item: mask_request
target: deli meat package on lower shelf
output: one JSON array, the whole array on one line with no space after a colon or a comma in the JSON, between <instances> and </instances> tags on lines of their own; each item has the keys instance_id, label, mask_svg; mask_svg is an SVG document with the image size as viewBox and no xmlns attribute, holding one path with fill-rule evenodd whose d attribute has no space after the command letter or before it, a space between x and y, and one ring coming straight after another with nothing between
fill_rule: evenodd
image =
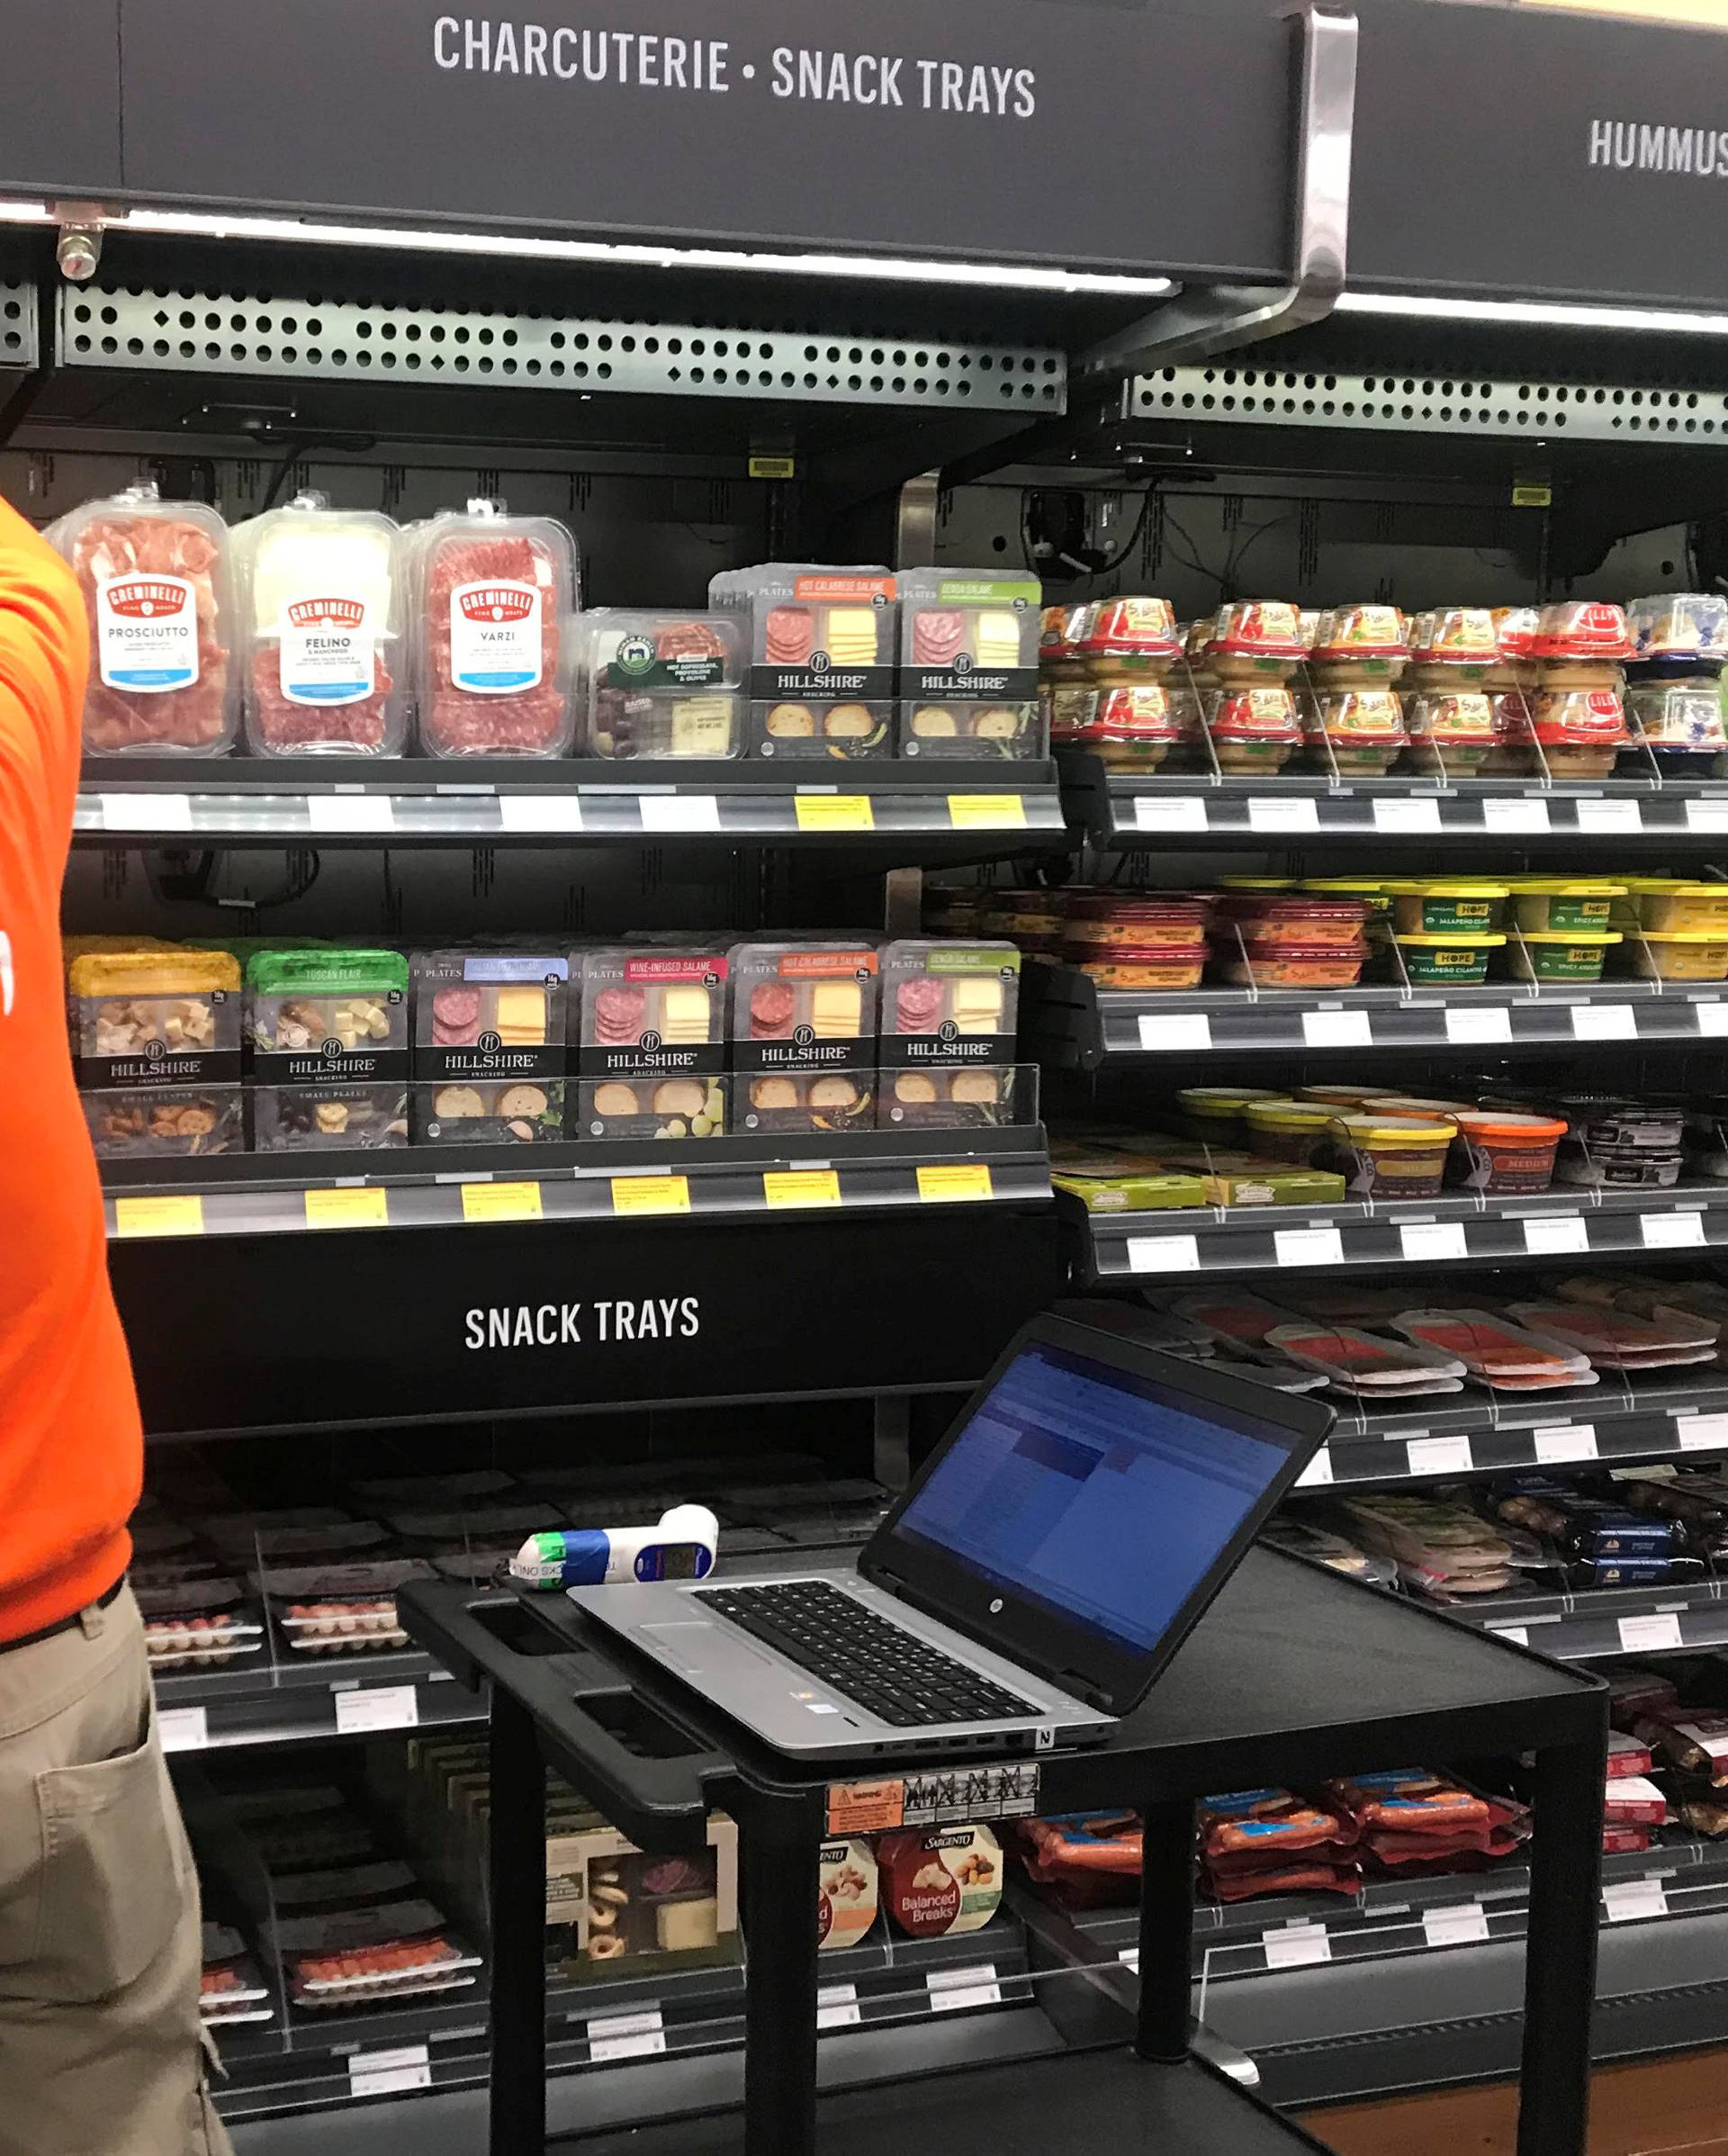
<instances>
[{"instance_id":1,"label":"deli meat package on lower shelf","mask_svg":"<svg viewBox=\"0 0 1728 2156\"><path fill-rule=\"evenodd\" d=\"M443 512L410 535L409 545L417 648L415 666L421 748L433 756L555 757L568 753L572 741L577 560L574 544L563 528L548 519L510 516L500 502L474 499L464 512Z\"/></svg>"},{"instance_id":2,"label":"deli meat package on lower shelf","mask_svg":"<svg viewBox=\"0 0 1728 2156\"><path fill-rule=\"evenodd\" d=\"M90 622L92 650L84 714L84 746L96 754L222 753L233 745L238 717L238 676L230 660L236 626L230 588L228 529L218 514L202 503L162 501L153 483L140 482L118 496L85 504L49 528L46 536L70 564L82 590Z\"/></svg>"}]
</instances>

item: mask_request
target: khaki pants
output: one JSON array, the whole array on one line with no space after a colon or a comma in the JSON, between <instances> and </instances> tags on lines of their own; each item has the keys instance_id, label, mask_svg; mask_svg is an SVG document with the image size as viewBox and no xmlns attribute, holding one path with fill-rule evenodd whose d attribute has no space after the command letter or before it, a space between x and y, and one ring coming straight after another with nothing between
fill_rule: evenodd
<instances>
[{"instance_id":1,"label":"khaki pants","mask_svg":"<svg viewBox=\"0 0 1728 2156\"><path fill-rule=\"evenodd\" d=\"M198 1881L156 1731L141 1619L129 1587L106 1609L86 1611L78 1625L43 1641L0 1654L0 2156L230 2156L229 2142L206 2094L198 2002L202 1953Z\"/></svg>"}]
</instances>

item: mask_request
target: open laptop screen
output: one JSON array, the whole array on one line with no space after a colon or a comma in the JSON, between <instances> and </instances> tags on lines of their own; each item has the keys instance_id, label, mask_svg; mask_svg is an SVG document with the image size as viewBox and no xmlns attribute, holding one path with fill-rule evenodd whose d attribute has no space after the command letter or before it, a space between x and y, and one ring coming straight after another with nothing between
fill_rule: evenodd
<instances>
[{"instance_id":1,"label":"open laptop screen","mask_svg":"<svg viewBox=\"0 0 1728 2156\"><path fill-rule=\"evenodd\" d=\"M1050 1344L1032 1344L1011 1361L893 1525L893 1534L933 1546L990 1583L1133 1652L1155 1647L1290 1460L1292 1434L1238 1410L1202 1403L1138 1375Z\"/></svg>"}]
</instances>

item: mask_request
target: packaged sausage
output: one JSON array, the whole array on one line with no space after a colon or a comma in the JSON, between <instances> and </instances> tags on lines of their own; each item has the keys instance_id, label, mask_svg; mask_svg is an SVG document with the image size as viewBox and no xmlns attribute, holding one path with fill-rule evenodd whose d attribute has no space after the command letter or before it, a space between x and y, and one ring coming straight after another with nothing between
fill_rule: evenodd
<instances>
[{"instance_id":1,"label":"packaged sausage","mask_svg":"<svg viewBox=\"0 0 1728 2156\"><path fill-rule=\"evenodd\" d=\"M819 1950L842 1949L860 1944L875 1926L879 1907L878 1866L868 1841L860 1838L824 1844L819 1853L817 1896L817 1937Z\"/></svg>"},{"instance_id":2,"label":"packaged sausage","mask_svg":"<svg viewBox=\"0 0 1728 2156\"><path fill-rule=\"evenodd\" d=\"M706 1138L724 1133L727 955L721 949L602 947L581 955L578 1113L572 1134L595 1138Z\"/></svg>"},{"instance_id":3,"label":"packaged sausage","mask_svg":"<svg viewBox=\"0 0 1728 2156\"><path fill-rule=\"evenodd\" d=\"M913 1938L962 1935L977 1931L989 1922L1002 1900L1003 1856L994 1834L986 1826L898 1831L878 1837L877 1849L882 1899L897 1928Z\"/></svg>"},{"instance_id":4,"label":"packaged sausage","mask_svg":"<svg viewBox=\"0 0 1728 2156\"><path fill-rule=\"evenodd\" d=\"M921 569L900 573L899 750L902 756L1035 758L1044 753L1037 693L1041 586L1033 576L1003 577L989 571Z\"/></svg>"},{"instance_id":5,"label":"packaged sausage","mask_svg":"<svg viewBox=\"0 0 1728 2156\"><path fill-rule=\"evenodd\" d=\"M147 1652L152 1668L184 1669L224 1665L263 1651L264 1626L245 1605L245 1592L238 1580L220 1575L156 1586L140 1579L136 1569L132 1574L134 1592L145 1624Z\"/></svg>"},{"instance_id":6,"label":"packaged sausage","mask_svg":"<svg viewBox=\"0 0 1728 2156\"><path fill-rule=\"evenodd\" d=\"M204 1920L202 1928L202 1967L199 2001L201 2026L207 2027L266 2024L274 2018L272 1995L250 1955L241 1933L229 1926Z\"/></svg>"},{"instance_id":7,"label":"packaged sausage","mask_svg":"<svg viewBox=\"0 0 1728 2156\"><path fill-rule=\"evenodd\" d=\"M878 1123L884 1127L954 1127L1006 1123L1012 1119L1021 952L1012 943L986 942L944 943L915 939L889 943L880 952L881 1014L878 1055L883 1076Z\"/></svg>"},{"instance_id":8,"label":"packaged sausage","mask_svg":"<svg viewBox=\"0 0 1728 2156\"><path fill-rule=\"evenodd\" d=\"M238 652L248 746L256 754L386 755L399 753L404 742L408 705L399 528L382 513L334 510L324 494L306 491L287 505L238 525L231 540L240 629Z\"/></svg>"},{"instance_id":9,"label":"packaged sausage","mask_svg":"<svg viewBox=\"0 0 1728 2156\"><path fill-rule=\"evenodd\" d=\"M254 1142L259 1151L390 1148L408 1143L409 969L401 954L382 950L332 949L259 952L247 967L247 1033L253 1081Z\"/></svg>"},{"instance_id":10,"label":"packaged sausage","mask_svg":"<svg viewBox=\"0 0 1728 2156\"><path fill-rule=\"evenodd\" d=\"M716 575L709 584L710 607L747 617L750 642L751 755L783 761L882 759L891 755L898 624L896 580L886 568L774 564Z\"/></svg>"},{"instance_id":11,"label":"packaged sausage","mask_svg":"<svg viewBox=\"0 0 1728 2156\"><path fill-rule=\"evenodd\" d=\"M239 1150L243 1142L240 969L229 954L166 950L111 950L87 952L73 960L68 974L69 1012L76 1078L95 1150L100 1157L196 1155Z\"/></svg>"},{"instance_id":12,"label":"packaged sausage","mask_svg":"<svg viewBox=\"0 0 1728 2156\"><path fill-rule=\"evenodd\" d=\"M512 1143L559 1139L564 1134L569 959L562 953L448 949L415 953L410 961L415 999L413 1129L418 1141L429 1143Z\"/></svg>"},{"instance_id":13,"label":"packaged sausage","mask_svg":"<svg viewBox=\"0 0 1728 2156\"><path fill-rule=\"evenodd\" d=\"M408 560L413 609L419 738L424 752L436 757L555 757L568 753L573 735L572 687L577 554L568 531L550 519L509 516L501 502L475 498L464 512L445 511L409 536Z\"/></svg>"},{"instance_id":14,"label":"packaged sausage","mask_svg":"<svg viewBox=\"0 0 1728 2156\"><path fill-rule=\"evenodd\" d=\"M839 942L790 944L762 943L739 944L730 953L734 1128L741 1131L787 1132L837 1131L872 1122L875 1099L878 953L871 948Z\"/></svg>"},{"instance_id":15,"label":"packaged sausage","mask_svg":"<svg viewBox=\"0 0 1728 2156\"><path fill-rule=\"evenodd\" d=\"M578 618L580 701L583 716L581 742L588 753L616 759L734 758L743 753L743 628L736 617L716 612L685 614L601 609L590 610Z\"/></svg>"},{"instance_id":16,"label":"packaged sausage","mask_svg":"<svg viewBox=\"0 0 1728 2156\"><path fill-rule=\"evenodd\" d=\"M307 1655L391 1651L407 1645L407 1636L399 1623L395 1593L410 1579L430 1577L430 1567L416 1559L382 1558L368 1562L270 1567L248 1574L255 1590L263 1595L292 1650Z\"/></svg>"},{"instance_id":17,"label":"packaged sausage","mask_svg":"<svg viewBox=\"0 0 1728 2156\"><path fill-rule=\"evenodd\" d=\"M465 1951L450 1935L442 1912L428 1899L411 1898L381 1907L277 1917L272 1923L272 1935L295 2007L325 2009L367 2007L394 1998L467 1988L476 1983L482 1957Z\"/></svg>"},{"instance_id":18,"label":"packaged sausage","mask_svg":"<svg viewBox=\"0 0 1728 2156\"><path fill-rule=\"evenodd\" d=\"M238 726L238 674L231 661L236 632L227 528L214 510L196 502L163 502L154 483L139 481L117 496L86 504L51 525L44 535L68 562L83 590L93 643L83 722L85 749L94 754L220 754L230 750Z\"/></svg>"}]
</instances>

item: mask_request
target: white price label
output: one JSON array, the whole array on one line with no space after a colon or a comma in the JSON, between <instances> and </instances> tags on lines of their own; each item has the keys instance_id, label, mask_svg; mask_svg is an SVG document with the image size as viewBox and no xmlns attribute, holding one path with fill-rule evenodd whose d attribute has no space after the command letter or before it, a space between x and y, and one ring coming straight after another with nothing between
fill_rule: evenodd
<instances>
[{"instance_id":1,"label":"white price label","mask_svg":"<svg viewBox=\"0 0 1728 2156\"><path fill-rule=\"evenodd\" d=\"M1534 798L1505 800L1485 800L1482 806L1484 830L1498 834L1546 833L1550 828L1548 804Z\"/></svg>"},{"instance_id":2,"label":"white price label","mask_svg":"<svg viewBox=\"0 0 1728 2156\"><path fill-rule=\"evenodd\" d=\"M207 1709L202 1706L157 1709L156 1721L161 1745L165 1752L200 1750L207 1747L209 1741Z\"/></svg>"},{"instance_id":3,"label":"white price label","mask_svg":"<svg viewBox=\"0 0 1728 2156\"><path fill-rule=\"evenodd\" d=\"M1718 1001L1700 1001L1695 1006L1698 1033L1705 1037L1722 1037L1728 1034L1728 1003Z\"/></svg>"},{"instance_id":4,"label":"white price label","mask_svg":"<svg viewBox=\"0 0 1728 2156\"><path fill-rule=\"evenodd\" d=\"M1641 805L1634 800L1581 799L1576 803L1577 825L1580 832L1602 834L1639 833L1643 827Z\"/></svg>"},{"instance_id":5,"label":"white price label","mask_svg":"<svg viewBox=\"0 0 1728 2156\"><path fill-rule=\"evenodd\" d=\"M1680 1450L1728 1450L1728 1413L1679 1415L1674 1419Z\"/></svg>"},{"instance_id":6,"label":"white price label","mask_svg":"<svg viewBox=\"0 0 1728 2156\"><path fill-rule=\"evenodd\" d=\"M1300 798L1289 799L1254 798L1248 801L1248 828L1257 833L1313 832L1318 828L1318 808L1315 800Z\"/></svg>"},{"instance_id":7,"label":"white price label","mask_svg":"<svg viewBox=\"0 0 1728 2156\"><path fill-rule=\"evenodd\" d=\"M1673 1249L1703 1247L1706 1241L1704 1216L1700 1211L1677 1210L1641 1216L1640 1224L1643 1245L1649 1249Z\"/></svg>"},{"instance_id":8,"label":"white price label","mask_svg":"<svg viewBox=\"0 0 1728 2156\"><path fill-rule=\"evenodd\" d=\"M841 1983L818 1987L816 2022L819 2031L861 2025L862 2016L856 1984Z\"/></svg>"},{"instance_id":9,"label":"white price label","mask_svg":"<svg viewBox=\"0 0 1728 2156\"><path fill-rule=\"evenodd\" d=\"M1325 1925L1310 1923L1270 1929L1263 1934L1263 1946L1268 1969L1282 1969L1328 1962L1332 1959L1330 1937Z\"/></svg>"},{"instance_id":10,"label":"white price label","mask_svg":"<svg viewBox=\"0 0 1728 2156\"><path fill-rule=\"evenodd\" d=\"M336 1730L340 1735L416 1727L419 1720L417 1691L413 1684L386 1687L367 1687L334 1693Z\"/></svg>"},{"instance_id":11,"label":"white price label","mask_svg":"<svg viewBox=\"0 0 1728 2156\"><path fill-rule=\"evenodd\" d=\"M356 2053L347 2061L351 2097L360 2097L428 2089L432 2084L428 2047L423 2044L378 2052Z\"/></svg>"},{"instance_id":12,"label":"white price label","mask_svg":"<svg viewBox=\"0 0 1728 2156\"><path fill-rule=\"evenodd\" d=\"M1728 833L1728 800L1692 800L1686 804L1688 825L1691 830L1716 834Z\"/></svg>"},{"instance_id":13,"label":"white price label","mask_svg":"<svg viewBox=\"0 0 1728 2156\"><path fill-rule=\"evenodd\" d=\"M1526 1249L1529 1255L1546 1256L1586 1252L1589 1248L1588 1224L1580 1214L1565 1214L1549 1217L1531 1217L1523 1222Z\"/></svg>"},{"instance_id":14,"label":"white price label","mask_svg":"<svg viewBox=\"0 0 1728 2156\"><path fill-rule=\"evenodd\" d=\"M1573 1035L1579 1041L1610 1041L1636 1039L1637 1032L1635 1015L1631 1006L1616 1004L1597 1004L1573 1006L1570 1015Z\"/></svg>"},{"instance_id":15,"label":"white price label","mask_svg":"<svg viewBox=\"0 0 1728 2156\"><path fill-rule=\"evenodd\" d=\"M1160 799L1140 795L1135 804L1136 827L1142 832L1163 833L1205 832L1208 827L1207 806L1203 799L1189 797Z\"/></svg>"},{"instance_id":16,"label":"white price label","mask_svg":"<svg viewBox=\"0 0 1728 2156\"><path fill-rule=\"evenodd\" d=\"M1459 1906L1434 1908L1423 1912L1423 1925L1427 1944L1432 1948L1484 1942L1490 1937L1487 1912L1479 1901Z\"/></svg>"},{"instance_id":17,"label":"white price label","mask_svg":"<svg viewBox=\"0 0 1728 2156\"><path fill-rule=\"evenodd\" d=\"M967 1967L931 1971L927 1980L931 2011L939 2013L1001 2004L1002 1991L994 1962Z\"/></svg>"},{"instance_id":18,"label":"white price label","mask_svg":"<svg viewBox=\"0 0 1728 2156\"><path fill-rule=\"evenodd\" d=\"M1593 1459L1598 1457L1598 1442L1594 1425L1576 1425L1537 1429L1534 1433L1535 1458L1538 1465L1556 1465L1573 1461Z\"/></svg>"},{"instance_id":19,"label":"white price label","mask_svg":"<svg viewBox=\"0 0 1728 2156\"><path fill-rule=\"evenodd\" d=\"M1462 1223L1426 1223L1403 1226L1400 1231L1402 1254L1405 1260L1423 1262L1464 1259L1468 1255L1465 1230Z\"/></svg>"},{"instance_id":20,"label":"white price label","mask_svg":"<svg viewBox=\"0 0 1728 2156\"><path fill-rule=\"evenodd\" d=\"M390 796L339 793L329 795L309 795L305 802L310 828L315 833L341 834L389 834L395 829L394 807Z\"/></svg>"},{"instance_id":21,"label":"white price label","mask_svg":"<svg viewBox=\"0 0 1728 2156\"><path fill-rule=\"evenodd\" d=\"M99 797L104 830L108 832L176 833L190 832L193 826L191 798L184 794L136 794L104 792Z\"/></svg>"},{"instance_id":22,"label":"white price label","mask_svg":"<svg viewBox=\"0 0 1728 2156\"><path fill-rule=\"evenodd\" d=\"M1486 1628L1496 1637L1523 1647L1530 1646L1527 1628L1520 1627L1490 1627Z\"/></svg>"},{"instance_id":23,"label":"white price label","mask_svg":"<svg viewBox=\"0 0 1728 2156\"><path fill-rule=\"evenodd\" d=\"M502 830L516 834L578 834L584 828L581 796L572 793L506 793L497 797Z\"/></svg>"},{"instance_id":24,"label":"white price label","mask_svg":"<svg viewBox=\"0 0 1728 2156\"><path fill-rule=\"evenodd\" d=\"M1622 1618L1618 1622L1617 1630L1622 1649L1628 1652L1677 1650L1682 1646L1680 1618L1676 1612L1661 1612L1649 1615Z\"/></svg>"},{"instance_id":25,"label":"white price label","mask_svg":"<svg viewBox=\"0 0 1728 2156\"><path fill-rule=\"evenodd\" d=\"M1298 1488L1330 1486L1334 1482L1334 1473L1329 1450L1326 1446L1322 1446L1300 1474L1294 1486Z\"/></svg>"},{"instance_id":26,"label":"white price label","mask_svg":"<svg viewBox=\"0 0 1728 2156\"><path fill-rule=\"evenodd\" d=\"M1607 1921L1614 1923L1665 1917L1669 1914L1664 1884L1660 1879L1640 1879L1607 1883L1602 1889L1602 1900Z\"/></svg>"},{"instance_id":27,"label":"white price label","mask_svg":"<svg viewBox=\"0 0 1728 2156\"><path fill-rule=\"evenodd\" d=\"M665 2053L668 2045L660 2008L591 2018L586 2024L591 2063L605 2063Z\"/></svg>"},{"instance_id":28,"label":"white price label","mask_svg":"<svg viewBox=\"0 0 1728 2156\"><path fill-rule=\"evenodd\" d=\"M718 832L720 825L717 798L710 795L643 795L639 797L639 811L644 830L659 833L685 833Z\"/></svg>"},{"instance_id":29,"label":"white price label","mask_svg":"<svg viewBox=\"0 0 1728 2156\"><path fill-rule=\"evenodd\" d=\"M1138 1974L1139 1960L1138 1948L1126 1948L1118 1951L1118 1962Z\"/></svg>"},{"instance_id":30,"label":"white price label","mask_svg":"<svg viewBox=\"0 0 1728 2156\"><path fill-rule=\"evenodd\" d=\"M1305 1043L1310 1048L1346 1048L1372 1046L1372 1037L1369 1014L1360 1011L1321 1011L1302 1013L1302 1027Z\"/></svg>"},{"instance_id":31,"label":"white price label","mask_svg":"<svg viewBox=\"0 0 1728 2156\"><path fill-rule=\"evenodd\" d=\"M1411 1439L1407 1443L1409 1473L1414 1475L1462 1474L1472 1472L1474 1465L1470 1439L1466 1436Z\"/></svg>"},{"instance_id":32,"label":"white price label","mask_svg":"<svg viewBox=\"0 0 1728 2156\"><path fill-rule=\"evenodd\" d=\"M1210 1020L1206 1014L1143 1014L1137 1019L1141 1050L1153 1052L1209 1051L1212 1045Z\"/></svg>"},{"instance_id":33,"label":"white price label","mask_svg":"<svg viewBox=\"0 0 1728 2156\"><path fill-rule=\"evenodd\" d=\"M1130 1237L1126 1242L1130 1271L1135 1274L1149 1274L1198 1271L1200 1260L1196 1236L1182 1235Z\"/></svg>"},{"instance_id":34,"label":"white price label","mask_svg":"<svg viewBox=\"0 0 1728 2156\"><path fill-rule=\"evenodd\" d=\"M1419 833L1438 831L1440 827L1439 803L1433 798L1415 798L1402 800L1379 800L1373 803L1372 816L1375 831L1384 833Z\"/></svg>"},{"instance_id":35,"label":"white price label","mask_svg":"<svg viewBox=\"0 0 1728 2156\"><path fill-rule=\"evenodd\" d=\"M1462 1045L1487 1044L1508 1042L1511 1037L1510 1012L1506 1008L1498 1007L1473 1009L1449 1008L1445 1014L1445 1031L1449 1043Z\"/></svg>"},{"instance_id":36,"label":"white price label","mask_svg":"<svg viewBox=\"0 0 1728 2156\"><path fill-rule=\"evenodd\" d=\"M1335 1264L1345 1261L1340 1231L1335 1228L1316 1228L1274 1231L1276 1261L1280 1267Z\"/></svg>"}]
</instances>

